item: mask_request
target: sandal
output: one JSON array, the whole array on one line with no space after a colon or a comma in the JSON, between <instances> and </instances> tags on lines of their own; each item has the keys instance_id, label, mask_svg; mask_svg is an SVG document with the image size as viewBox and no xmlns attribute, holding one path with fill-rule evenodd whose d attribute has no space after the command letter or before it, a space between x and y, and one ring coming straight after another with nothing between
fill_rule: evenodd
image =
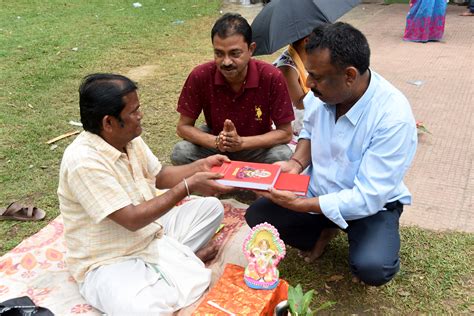
<instances>
[{"instance_id":1,"label":"sandal","mask_svg":"<svg viewBox=\"0 0 474 316\"><path fill-rule=\"evenodd\" d=\"M18 203L13 202L5 209L0 209L0 220L9 220L32 221L38 221L44 219L46 214L44 210L38 208L33 206L23 206Z\"/></svg>"}]
</instances>

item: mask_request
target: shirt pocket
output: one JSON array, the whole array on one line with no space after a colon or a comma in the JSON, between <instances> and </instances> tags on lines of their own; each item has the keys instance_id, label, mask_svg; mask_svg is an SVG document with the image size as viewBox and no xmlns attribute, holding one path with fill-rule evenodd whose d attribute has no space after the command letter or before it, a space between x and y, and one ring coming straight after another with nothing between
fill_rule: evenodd
<instances>
[{"instance_id":1,"label":"shirt pocket","mask_svg":"<svg viewBox=\"0 0 474 316\"><path fill-rule=\"evenodd\" d=\"M353 161L349 160L345 155L339 159L337 169L336 176L336 180L343 189L351 189L354 185L354 181L361 163L361 159Z\"/></svg>"}]
</instances>

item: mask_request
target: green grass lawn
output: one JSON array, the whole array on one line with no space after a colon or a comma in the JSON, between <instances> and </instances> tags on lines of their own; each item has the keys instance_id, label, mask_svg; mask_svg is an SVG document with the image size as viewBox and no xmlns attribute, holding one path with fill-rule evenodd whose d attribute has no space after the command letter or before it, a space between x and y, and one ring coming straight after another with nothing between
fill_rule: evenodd
<instances>
[{"instance_id":1,"label":"green grass lawn","mask_svg":"<svg viewBox=\"0 0 474 316\"><path fill-rule=\"evenodd\" d=\"M132 1L109 0L93 1L18 0L1 2L0 14L0 208L16 200L37 205L47 211L47 220L40 223L0 221L1 255L38 230L59 214L56 193L59 166L62 153L73 137L56 142L57 147L47 146L46 141L64 133L78 129L67 122L79 120L77 88L83 76L93 72L113 72L130 75L139 85L139 92L144 113L144 138L162 162L168 163L172 146L178 139L174 131L178 116L175 111L177 98L187 74L195 65L211 58L210 29L218 15L220 1L208 0L140 1L142 8L133 8ZM413 228L402 228L402 268L398 276L386 286L378 288L364 286L352 282L347 263L347 243L341 234L317 263L307 264L301 261L292 248L281 265L281 276L294 284L301 283L306 291L313 288L317 291L315 305L328 300L337 302L327 313L348 314L473 313L473 235L458 233L436 233Z\"/></svg>"}]
</instances>

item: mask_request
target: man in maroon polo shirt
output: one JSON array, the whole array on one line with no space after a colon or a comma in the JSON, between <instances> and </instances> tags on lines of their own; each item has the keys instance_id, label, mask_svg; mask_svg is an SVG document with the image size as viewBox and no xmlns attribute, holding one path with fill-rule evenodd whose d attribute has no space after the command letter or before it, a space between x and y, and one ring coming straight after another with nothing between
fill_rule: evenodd
<instances>
[{"instance_id":1,"label":"man in maroon polo shirt","mask_svg":"<svg viewBox=\"0 0 474 316\"><path fill-rule=\"evenodd\" d=\"M177 111L181 114L177 126L177 134L185 140L176 143L171 156L172 162L177 165L185 164L218 153L224 153L232 160L272 163L276 161L288 160L292 153L286 144L291 140L292 134L291 122L295 119L285 80L278 69L267 63L251 58L256 45L252 40L252 31L247 21L240 14L227 13L217 20L211 32L211 37L214 50L214 61L197 66L189 75L183 87L178 103ZM206 125L197 128L194 123L203 111Z\"/></svg>"}]
</instances>

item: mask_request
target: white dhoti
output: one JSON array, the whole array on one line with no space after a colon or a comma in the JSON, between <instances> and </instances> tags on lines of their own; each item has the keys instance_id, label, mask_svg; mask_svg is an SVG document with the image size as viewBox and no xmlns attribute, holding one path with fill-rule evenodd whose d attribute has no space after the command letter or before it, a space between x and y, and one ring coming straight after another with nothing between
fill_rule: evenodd
<instances>
[{"instance_id":1,"label":"white dhoti","mask_svg":"<svg viewBox=\"0 0 474 316\"><path fill-rule=\"evenodd\" d=\"M102 266L88 273L84 281L80 286L80 292L87 302L109 315L169 315L178 310L195 302L209 286L211 276L211 272L194 253L207 243L213 236L223 217L223 206L217 198L200 198L176 207L159 219L164 228L165 234L162 238L153 241L159 253L158 263L153 264L147 263L139 258L127 259L121 262Z\"/></svg>"}]
</instances>

